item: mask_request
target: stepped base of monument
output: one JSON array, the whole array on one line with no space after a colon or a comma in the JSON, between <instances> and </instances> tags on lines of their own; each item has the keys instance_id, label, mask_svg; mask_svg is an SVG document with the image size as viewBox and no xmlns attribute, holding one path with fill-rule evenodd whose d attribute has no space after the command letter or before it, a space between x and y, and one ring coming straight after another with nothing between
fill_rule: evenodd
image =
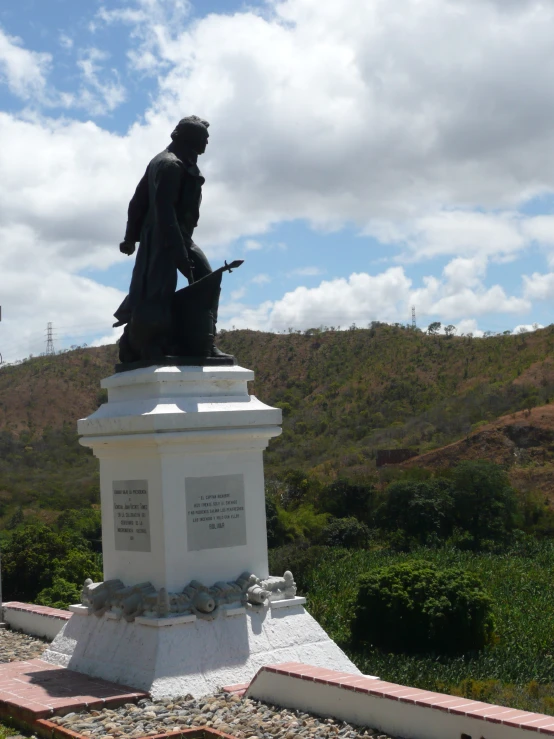
<instances>
[{"instance_id":1,"label":"stepped base of monument","mask_svg":"<svg viewBox=\"0 0 554 739\"><path fill-rule=\"evenodd\" d=\"M129 622L75 612L43 656L43 660L94 677L98 677L149 692L154 698L175 697L191 694L196 698L213 693L225 685L248 683L262 666L287 662L299 662L356 674L361 673L302 606L303 599L296 599L289 606L274 604L266 607L235 609L210 620L198 618L187 621L178 618L156 619Z\"/></svg>"},{"instance_id":2,"label":"stepped base of monument","mask_svg":"<svg viewBox=\"0 0 554 739\"><path fill-rule=\"evenodd\" d=\"M115 365L115 373L121 373L149 367L173 367L177 366L186 367L210 367L233 366L237 366L237 361L235 357L231 355L217 357L191 356L167 356L149 360L139 360L131 362L120 363Z\"/></svg>"}]
</instances>

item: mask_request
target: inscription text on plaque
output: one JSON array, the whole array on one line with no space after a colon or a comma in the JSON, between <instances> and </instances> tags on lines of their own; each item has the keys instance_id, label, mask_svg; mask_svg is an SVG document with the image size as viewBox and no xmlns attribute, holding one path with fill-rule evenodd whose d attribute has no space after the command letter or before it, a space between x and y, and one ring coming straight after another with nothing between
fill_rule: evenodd
<instances>
[{"instance_id":1,"label":"inscription text on plaque","mask_svg":"<svg viewBox=\"0 0 554 739\"><path fill-rule=\"evenodd\" d=\"M124 481L113 481L114 520L115 542L115 549L121 551L151 552L148 489L148 480L126 480Z\"/></svg>"},{"instance_id":2,"label":"inscription text on plaque","mask_svg":"<svg viewBox=\"0 0 554 739\"><path fill-rule=\"evenodd\" d=\"M246 530L244 478L242 474L235 474L205 477L186 477L185 482L187 520L187 546L189 551L247 545Z\"/></svg>"}]
</instances>

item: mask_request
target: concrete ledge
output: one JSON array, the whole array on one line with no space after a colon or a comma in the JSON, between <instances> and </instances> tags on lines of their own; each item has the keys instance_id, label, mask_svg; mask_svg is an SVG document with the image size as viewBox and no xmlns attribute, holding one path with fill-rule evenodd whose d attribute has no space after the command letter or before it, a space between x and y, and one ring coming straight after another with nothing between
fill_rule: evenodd
<instances>
[{"instance_id":1,"label":"concrete ledge","mask_svg":"<svg viewBox=\"0 0 554 739\"><path fill-rule=\"evenodd\" d=\"M69 611L37 605L18 602L7 602L2 605L4 620L11 628L35 636L44 637L50 640L54 639L72 615Z\"/></svg>"},{"instance_id":2,"label":"concrete ledge","mask_svg":"<svg viewBox=\"0 0 554 739\"><path fill-rule=\"evenodd\" d=\"M143 617L135 617L135 623L146 626L156 628L172 626L182 624L195 622L197 618L195 614L190 614L186 615L182 615L178 616L161 618Z\"/></svg>"},{"instance_id":3,"label":"concrete ledge","mask_svg":"<svg viewBox=\"0 0 554 739\"><path fill-rule=\"evenodd\" d=\"M87 616L92 614L88 607L80 604L69 605L69 612L77 614Z\"/></svg>"},{"instance_id":4,"label":"concrete ledge","mask_svg":"<svg viewBox=\"0 0 554 739\"><path fill-rule=\"evenodd\" d=\"M226 606L228 607L223 606L221 609L224 616L233 617L231 616L246 615L246 607L242 606L232 606L234 607Z\"/></svg>"},{"instance_id":5,"label":"concrete ledge","mask_svg":"<svg viewBox=\"0 0 554 739\"><path fill-rule=\"evenodd\" d=\"M335 718L409 739L481 739L530 739L534 735L554 736L554 716L547 716L395 684L368 677L291 662L261 668L246 691L248 697L285 707Z\"/></svg>"},{"instance_id":6,"label":"concrete ledge","mask_svg":"<svg viewBox=\"0 0 554 739\"><path fill-rule=\"evenodd\" d=\"M300 605L304 605L306 602L306 598L299 596L292 597L294 598L272 601L270 601L269 604L270 608L273 609L292 607Z\"/></svg>"}]
</instances>

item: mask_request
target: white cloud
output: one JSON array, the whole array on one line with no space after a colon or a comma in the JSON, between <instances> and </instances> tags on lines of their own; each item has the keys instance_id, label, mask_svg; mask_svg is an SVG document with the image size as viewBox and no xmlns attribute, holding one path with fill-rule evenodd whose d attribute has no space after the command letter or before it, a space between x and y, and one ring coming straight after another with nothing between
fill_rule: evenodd
<instances>
[{"instance_id":1,"label":"white cloud","mask_svg":"<svg viewBox=\"0 0 554 739\"><path fill-rule=\"evenodd\" d=\"M208 17L188 29L176 41L158 38L158 58L174 66L162 81L165 110L198 109L213 122L213 154L217 150L217 170L235 195L247 196L250 208L269 208L275 219L302 217L330 229L350 220L366 227L375 218L412 219L418 213L435 213L441 206L510 208L533 193L551 188L554 134L549 123L554 106L543 95L554 80L554 68L544 62L554 54L547 29L554 16L551 5L521 5L508 25L503 11L496 6L438 0L400 0L400 6L379 0L362 5L356 0L334 1L292 0L274 5L276 21L247 13ZM514 251L522 240L499 218L498 231L477 234L490 242L489 250ZM427 225L453 241L459 224L452 218ZM461 245L475 249L475 232L483 227L477 215L467 226ZM423 244L430 254L440 248L435 241ZM241 151L241 168L236 167L236 151ZM248 128L248 147L242 142Z\"/></svg>"},{"instance_id":2,"label":"white cloud","mask_svg":"<svg viewBox=\"0 0 554 739\"><path fill-rule=\"evenodd\" d=\"M112 111L126 100L126 88L121 84L117 70L113 69L109 72L109 79L104 79L105 75L103 64L109 57L108 53L93 47L82 51L77 64L81 71L83 84L77 95L68 97L68 104L74 107L83 107L91 114L96 116L105 114Z\"/></svg>"},{"instance_id":3,"label":"white cloud","mask_svg":"<svg viewBox=\"0 0 554 739\"><path fill-rule=\"evenodd\" d=\"M48 78L52 70L53 58L51 54L25 49L20 38L8 36L0 27L0 83L4 82L13 93L34 108L39 107L83 108L92 115L102 115L113 110L125 100L126 92L120 81L116 70L105 71L102 64L108 57L107 53L99 49L93 48L82 50L77 65L81 73L81 87L76 93L56 89L50 82ZM59 44L66 50L72 49L73 40L62 32L59 37Z\"/></svg>"},{"instance_id":4,"label":"white cloud","mask_svg":"<svg viewBox=\"0 0 554 739\"><path fill-rule=\"evenodd\" d=\"M255 251L260 250L264 247L263 246L259 241L251 239L249 239L244 242L244 248L243 246L244 251Z\"/></svg>"},{"instance_id":5,"label":"white cloud","mask_svg":"<svg viewBox=\"0 0 554 739\"><path fill-rule=\"evenodd\" d=\"M521 324L515 327L512 332L514 335L518 334L532 332L544 328L543 324L536 323L531 324Z\"/></svg>"},{"instance_id":6,"label":"white cloud","mask_svg":"<svg viewBox=\"0 0 554 739\"><path fill-rule=\"evenodd\" d=\"M9 36L0 27L0 81L7 85L13 94L26 101L32 98L44 99L44 95L46 84L46 78L50 70L52 59L50 54L31 51L25 49L21 38Z\"/></svg>"},{"instance_id":7,"label":"white cloud","mask_svg":"<svg viewBox=\"0 0 554 739\"><path fill-rule=\"evenodd\" d=\"M499 284L486 288L482 281L486 273L487 260L483 255L471 258L458 258L453 260L444 268L442 280L432 276L424 277L424 287L414 290L411 297L412 301L417 307L418 311L426 315L435 315L446 321L452 321L467 315L479 316L491 313L527 313L532 306L527 298L508 296Z\"/></svg>"},{"instance_id":8,"label":"white cloud","mask_svg":"<svg viewBox=\"0 0 554 739\"><path fill-rule=\"evenodd\" d=\"M105 5L100 8L96 15L96 22L91 23L93 30L97 30L98 24L123 24L131 27L131 37L135 39L137 45L128 52L129 60L134 69L143 73L156 74L168 67L168 62L159 52L160 47L164 47L174 42L179 34L183 32L185 24L192 10L192 6L189 0L135 0L131 4L124 8L109 9Z\"/></svg>"},{"instance_id":9,"label":"white cloud","mask_svg":"<svg viewBox=\"0 0 554 739\"><path fill-rule=\"evenodd\" d=\"M470 334L478 338L483 336L484 334L483 330L479 329L476 319L465 319L460 321L456 323L457 335L465 334L466 335Z\"/></svg>"},{"instance_id":10,"label":"white cloud","mask_svg":"<svg viewBox=\"0 0 554 739\"><path fill-rule=\"evenodd\" d=\"M60 31L59 38L59 43L62 48L67 51L72 49L74 45L74 41L71 37L64 33Z\"/></svg>"},{"instance_id":11,"label":"white cloud","mask_svg":"<svg viewBox=\"0 0 554 739\"><path fill-rule=\"evenodd\" d=\"M407 323L411 315L411 306L415 305L420 322L436 320L457 325L460 331L477 333L476 317L492 314L526 314L531 306L528 299L507 295L500 285L486 287L482 280L486 273L486 261L479 257L473 260L458 258L450 262L443 271L442 279L432 276L423 277L423 287L415 287L403 267L392 267L378 274L354 273L350 277L323 281L315 288L299 287L274 302L265 302L255 310L238 303L225 305L222 315L226 326L246 327L280 331L292 327L302 329L322 325L347 327L353 323L364 326L373 320ZM255 320L254 327L246 322Z\"/></svg>"},{"instance_id":12,"label":"white cloud","mask_svg":"<svg viewBox=\"0 0 554 739\"><path fill-rule=\"evenodd\" d=\"M359 0L291 0L268 3L269 13L214 14L186 26L190 11L189 2L138 0L115 9L106 4L97 15L100 23L125 22L130 28L131 50L143 61L150 54L160 81L160 94L146 113L143 128L159 132L151 154L163 145L176 119L187 111L205 115L212 123L212 138L204 166L208 180L201 232L211 243L267 232L271 224L300 217L324 229L352 222L369 233L385 232L385 240L396 236L421 257L446 254L467 256L480 251L507 257L523 249L529 234L523 233L513 207L535 193L552 190L551 177L554 161L553 101L543 93L554 84L554 49L547 31L554 16L552 5L523 3L512 8L509 25L502 4L447 0L399 0L399 5L377 0L360 5ZM121 85L103 76L99 98L109 111L123 98ZM100 91L93 86L98 60L87 59L91 95ZM137 137L128 143L140 159ZM495 214L473 211L495 208Z\"/></svg>"},{"instance_id":13,"label":"white cloud","mask_svg":"<svg viewBox=\"0 0 554 739\"><path fill-rule=\"evenodd\" d=\"M84 269L106 267L122 259L116 248L124 230L126 205L149 159L164 146L178 117L195 112L212 121L210 147L201 164L207 179L197 240L212 257L226 255L229 243L257 239L279 222L301 219L323 230L350 224L391 244L400 243L410 260L447 256L453 260L442 275L431 275L416 288L400 265L378 275L354 274L347 280L328 280L312 290L301 288L254 309L228 304L225 317L271 327L327 322L333 325L372 320L406 320L413 300L419 311L444 321L471 320L488 312L526 313L532 300L549 292L548 276L539 276L521 297L508 295L500 285L484 287L486 260L506 260L522 254L532 239L548 248L554 245L553 217L518 215L517 206L535 194L551 192L554 166L554 98L544 93L554 86L554 47L551 41L554 4L526 2L506 3L469 0L342 0L293 0L267 2L266 11L209 16L188 24L190 3L171 0L138 0L115 9L105 3L96 24L128 23L132 69L159 75L159 94L125 135L112 134L91 122L0 114L0 138L10 144L0 149L0 217L6 240L15 243L21 228L29 229L24 268L32 277L16 299L33 307L36 325L45 319L35 274L46 280L63 271L74 287ZM96 114L114 109L125 93L99 47L80 58L85 92L61 95L46 89L51 57L25 49L17 39L1 34L0 65L2 77L22 99L86 106ZM115 296L98 285L97 301L110 303ZM2 290L8 277L0 275Z\"/></svg>"},{"instance_id":14,"label":"white cloud","mask_svg":"<svg viewBox=\"0 0 554 739\"><path fill-rule=\"evenodd\" d=\"M252 278L251 283L259 285L268 284L271 282L271 278L267 274L263 273L261 273Z\"/></svg>"},{"instance_id":15,"label":"white cloud","mask_svg":"<svg viewBox=\"0 0 554 739\"><path fill-rule=\"evenodd\" d=\"M354 322L364 325L373 320L393 321L402 309L399 304L405 304L409 294L411 283L401 267L394 267L376 276L363 273L353 274L347 280L342 278L323 282L316 288L297 287L294 291L285 294L282 299L274 304L270 319L270 327L275 330L285 329L289 327L302 328L323 325L347 326Z\"/></svg>"},{"instance_id":16,"label":"white cloud","mask_svg":"<svg viewBox=\"0 0 554 739\"><path fill-rule=\"evenodd\" d=\"M8 362L22 356L44 352L46 322L52 322L58 338L69 333L72 337L70 343L82 343L91 335L97 334L103 330L108 334L112 321L111 316L124 296L121 292L68 270L63 258L52 259L52 252L45 250L32 229L20 227L16 228L2 227L0 231L0 288L3 309L2 322L2 343L0 347L4 361Z\"/></svg>"},{"instance_id":17,"label":"white cloud","mask_svg":"<svg viewBox=\"0 0 554 739\"><path fill-rule=\"evenodd\" d=\"M440 212L417 219L404 225L405 233L401 233L398 227L391 226L390 233L395 235L395 240L405 243L409 250L408 256L421 260L443 255L477 255L484 257L510 258L519 252L528 244L528 239L522 231L522 218L514 213L493 214L457 210ZM375 235L382 233L383 224L380 223Z\"/></svg>"},{"instance_id":18,"label":"white cloud","mask_svg":"<svg viewBox=\"0 0 554 739\"><path fill-rule=\"evenodd\" d=\"M524 294L528 299L545 300L554 300L554 273L541 274L536 272L530 276L526 275L523 276L524 290Z\"/></svg>"},{"instance_id":19,"label":"white cloud","mask_svg":"<svg viewBox=\"0 0 554 739\"><path fill-rule=\"evenodd\" d=\"M247 292L245 287L242 287L230 292L230 296L232 301L238 301L243 298L246 294L246 292Z\"/></svg>"},{"instance_id":20,"label":"white cloud","mask_svg":"<svg viewBox=\"0 0 554 739\"><path fill-rule=\"evenodd\" d=\"M297 268L289 272L287 276L318 276L323 274L324 270L316 266L308 266L304 267Z\"/></svg>"}]
</instances>

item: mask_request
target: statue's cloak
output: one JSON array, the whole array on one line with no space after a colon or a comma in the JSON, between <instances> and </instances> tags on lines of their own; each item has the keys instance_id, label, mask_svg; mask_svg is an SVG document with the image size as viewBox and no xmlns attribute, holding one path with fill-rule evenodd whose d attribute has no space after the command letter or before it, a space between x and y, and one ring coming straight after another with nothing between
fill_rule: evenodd
<instances>
[{"instance_id":1,"label":"statue's cloak","mask_svg":"<svg viewBox=\"0 0 554 739\"><path fill-rule=\"evenodd\" d=\"M144 303L170 309L177 286L179 253L187 250L188 257L193 263L195 281L212 272L209 264L200 250L193 249L192 234L198 222L204 179L196 163L197 155L191 150L172 145L152 159L129 204L125 241L135 242L140 241L128 296L114 314L119 326L128 323L137 307Z\"/></svg>"}]
</instances>

